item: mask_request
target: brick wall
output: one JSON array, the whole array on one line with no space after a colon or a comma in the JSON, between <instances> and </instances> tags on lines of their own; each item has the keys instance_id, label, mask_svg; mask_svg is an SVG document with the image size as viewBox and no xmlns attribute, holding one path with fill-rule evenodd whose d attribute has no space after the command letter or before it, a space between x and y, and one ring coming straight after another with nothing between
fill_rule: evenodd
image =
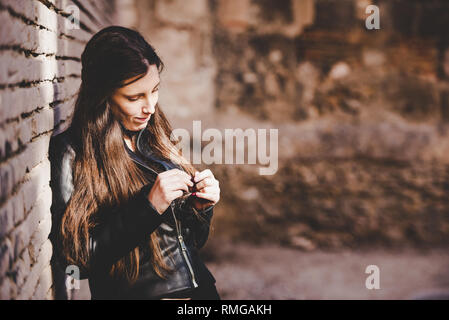
<instances>
[{"instance_id":1,"label":"brick wall","mask_svg":"<svg viewBox=\"0 0 449 320\"><path fill-rule=\"evenodd\" d=\"M50 210L52 194L49 186L50 174L50 166L48 158L48 146L50 137L64 131L67 127L80 81L81 67L80 56L88 39L102 27L112 24L115 20L114 1L84 0L71 1L63 0L0 0L0 205L0 299L54 299L53 283L50 262L52 254L52 245L48 238L51 226L51 217ZM73 18L79 11L79 21Z\"/></svg>"}]
</instances>

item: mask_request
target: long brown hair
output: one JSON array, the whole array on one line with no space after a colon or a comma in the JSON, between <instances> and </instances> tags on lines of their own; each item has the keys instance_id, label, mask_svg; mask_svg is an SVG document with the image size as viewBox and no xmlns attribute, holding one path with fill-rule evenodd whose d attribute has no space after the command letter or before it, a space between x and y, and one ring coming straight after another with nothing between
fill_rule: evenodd
<instances>
[{"instance_id":1,"label":"long brown hair","mask_svg":"<svg viewBox=\"0 0 449 320\"><path fill-rule=\"evenodd\" d=\"M136 194L149 180L131 159L124 148L124 134L119 122L113 115L108 100L116 89L122 86L126 79L147 74L149 65L156 65L160 73L163 69L164 65L154 50L138 32L126 28L114 26L103 29L95 34L87 44L82 56L82 80L74 111L70 128L76 155L73 166L73 179L74 189L61 223L61 231L63 246L63 253L68 263L77 265L87 272L89 263L89 233L95 226L95 214L101 206L119 205ZM151 150L161 157L177 163L188 173L193 176L195 169L182 155L175 146L178 141L170 141L171 127L163 112L157 104L153 115L147 125ZM132 282L137 279L139 268L139 246L111 267L110 274L119 277L123 277ZM158 241L158 235L156 231L148 235L148 243L151 254L151 262L155 271L161 278L171 269L164 263Z\"/></svg>"}]
</instances>

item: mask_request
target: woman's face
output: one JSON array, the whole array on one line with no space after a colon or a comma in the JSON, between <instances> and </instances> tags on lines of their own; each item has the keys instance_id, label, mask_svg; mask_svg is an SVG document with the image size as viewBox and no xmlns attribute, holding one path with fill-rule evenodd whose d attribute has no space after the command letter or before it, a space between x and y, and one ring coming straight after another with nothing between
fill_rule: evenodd
<instances>
[{"instance_id":1,"label":"woman's face","mask_svg":"<svg viewBox=\"0 0 449 320\"><path fill-rule=\"evenodd\" d=\"M148 70L147 74L143 77L136 81L132 82L135 79L139 77L139 76L126 80L125 85L114 92L111 98L111 102L112 112L123 125L129 130L136 131L145 128L152 115L155 111L155 107L158 100L158 91L160 82L159 73L156 65L151 65Z\"/></svg>"}]
</instances>

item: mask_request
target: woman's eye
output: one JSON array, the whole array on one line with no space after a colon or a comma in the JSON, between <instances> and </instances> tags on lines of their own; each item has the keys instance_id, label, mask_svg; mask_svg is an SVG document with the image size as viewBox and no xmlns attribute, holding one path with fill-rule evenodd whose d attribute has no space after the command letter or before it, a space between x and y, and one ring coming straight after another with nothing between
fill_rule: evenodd
<instances>
[{"instance_id":1,"label":"woman's eye","mask_svg":"<svg viewBox=\"0 0 449 320\"><path fill-rule=\"evenodd\" d=\"M128 97L128 100L131 101L136 101L140 98L138 97Z\"/></svg>"}]
</instances>

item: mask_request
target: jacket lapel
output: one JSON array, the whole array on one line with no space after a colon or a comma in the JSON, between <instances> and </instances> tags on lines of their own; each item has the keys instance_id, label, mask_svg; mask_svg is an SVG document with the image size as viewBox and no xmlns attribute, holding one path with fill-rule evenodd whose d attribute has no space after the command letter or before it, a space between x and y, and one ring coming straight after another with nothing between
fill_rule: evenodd
<instances>
[{"instance_id":1,"label":"jacket lapel","mask_svg":"<svg viewBox=\"0 0 449 320\"><path fill-rule=\"evenodd\" d=\"M145 159L149 159L156 162L160 163L168 170L175 168L181 169L182 168L178 165L170 161L163 160L156 156L152 150L151 150L149 142L149 134L148 130L145 128L141 130L142 131L138 134L137 143L136 141L137 148L140 153Z\"/></svg>"}]
</instances>

